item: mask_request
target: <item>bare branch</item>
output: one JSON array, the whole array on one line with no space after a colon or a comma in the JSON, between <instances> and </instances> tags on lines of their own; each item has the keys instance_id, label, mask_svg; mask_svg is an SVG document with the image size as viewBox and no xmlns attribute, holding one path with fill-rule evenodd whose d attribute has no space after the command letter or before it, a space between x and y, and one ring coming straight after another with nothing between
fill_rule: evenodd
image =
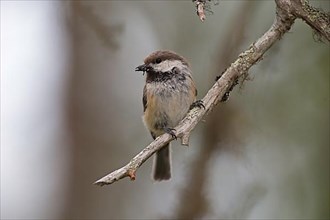
<instances>
[{"instance_id":1,"label":"bare branch","mask_svg":"<svg viewBox=\"0 0 330 220\"><path fill-rule=\"evenodd\" d=\"M208 113L220 102L222 98L232 87L239 78L245 79L250 68L261 59L263 55L276 41L280 39L282 35L290 29L294 21L295 17L283 11L279 8L277 8L277 14L274 22L270 29L244 52L240 54L236 61L227 69L208 92L202 100L205 107L200 109L196 108L192 109L176 128L176 137L184 139L184 144L188 144L188 138L190 133L201 119ZM138 168L152 155L173 139L171 135L165 134L157 138L138 154L126 165L95 182L95 184L100 185L110 184L125 177L130 177L133 181L135 178L135 174Z\"/></svg>"},{"instance_id":2,"label":"bare branch","mask_svg":"<svg viewBox=\"0 0 330 220\"><path fill-rule=\"evenodd\" d=\"M329 41L330 41L330 16L329 12L326 13L313 7L309 4L308 0L275 0L278 7L285 11L286 12L291 14L303 20L316 31L317 34L322 36Z\"/></svg>"}]
</instances>

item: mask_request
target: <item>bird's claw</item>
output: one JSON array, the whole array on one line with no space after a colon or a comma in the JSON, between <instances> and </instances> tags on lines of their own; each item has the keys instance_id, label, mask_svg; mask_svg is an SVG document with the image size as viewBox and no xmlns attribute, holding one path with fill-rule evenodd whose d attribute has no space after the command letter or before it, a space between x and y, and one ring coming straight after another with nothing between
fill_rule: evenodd
<instances>
[{"instance_id":1,"label":"bird's claw","mask_svg":"<svg viewBox=\"0 0 330 220\"><path fill-rule=\"evenodd\" d=\"M173 137L176 141L177 140L177 136L175 135L174 131L177 131L175 129L171 128L165 128L164 131L172 136L172 139Z\"/></svg>"},{"instance_id":2,"label":"bird's claw","mask_svg":"<svg viewBox=\"0 0 330 220\"><path fill-rule=\"evenodd\" d=\"M190 109L190 110L196 107L205 109L205 107L202 100L199 100L195 101L195 102L191 104Z\"/></svg>"}]
</instances>

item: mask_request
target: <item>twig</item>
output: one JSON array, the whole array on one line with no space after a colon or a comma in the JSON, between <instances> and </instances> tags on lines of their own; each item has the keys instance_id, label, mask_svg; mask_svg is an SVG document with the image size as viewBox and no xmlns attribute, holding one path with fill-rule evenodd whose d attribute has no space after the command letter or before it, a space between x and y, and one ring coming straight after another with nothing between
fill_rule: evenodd
<instances>
[{"instance_id":1,"label":"twig","mask_svg":"<svg viewBox=\"0 0 330 220\"><path fill-rule=\"evenodd\" d=\"M231 65L217 81L202 100L206 109L199 109L195 108L191 110L183 120L179 124L176 128L176 136L181 139L183 145L188 145L189 137L192 130L194 129L198 122L218 104L223 96L239 78L245 79L248 74L248 70L261 59L264 53L291 28L296 18L296 16L290 13L293 9L288 10L284 9L286 6L293 7L289 2L289 0L275 0L277 4L276 15L275 20L270 29L244 52L239 55L235 62L231 64ZM125 177L130 177L132 181L135 179L137 170L145 161L166 144L173 140L172 135L165 134L158 137L138 154L125 166L111 173L95 182L96 185L101 185L111 184L116 181ZM325 28L320 28L327 30L330 26L327 24ZM296 1L303 1L301 0L293 0Z\"/></svg>"},{"instance_id":2,"label":"twig","mask_svg":"<svg viewBox=\"0 0 330 220\"><path fill-rule=\"evenodd\" d=\"M203 21L206 19L205 11L205 8L206 0L193 0L193 2L194 2L196 6L196 10L197 14L202 22Z\"/></svg>"}]
</instances>

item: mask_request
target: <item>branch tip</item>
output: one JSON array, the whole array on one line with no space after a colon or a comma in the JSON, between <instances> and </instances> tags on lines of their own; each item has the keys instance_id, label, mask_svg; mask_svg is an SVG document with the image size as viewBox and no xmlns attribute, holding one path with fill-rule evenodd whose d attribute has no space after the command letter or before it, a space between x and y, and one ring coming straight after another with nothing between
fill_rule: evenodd
<instances>
[{"instance_id":1,"label":"branch tip","mask_svg":"<svg viewBox=\"0 0 330 220\"><path fill-rule=\"evenodd\" d=\"M98 186L102 186L101 187L105 185L106 185L106 183L102 181L99 180L93 183L93 184Z\"/></svg>"}]
</instances>

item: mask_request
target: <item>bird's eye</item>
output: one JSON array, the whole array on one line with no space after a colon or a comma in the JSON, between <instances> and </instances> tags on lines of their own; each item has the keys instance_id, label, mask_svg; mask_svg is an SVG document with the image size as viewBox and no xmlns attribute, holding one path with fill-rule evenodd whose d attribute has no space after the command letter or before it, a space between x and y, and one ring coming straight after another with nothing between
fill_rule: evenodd
<instances>
[{"instance_id":1,"label":"bird's eye","mask_svg":"<svg viewBox=\"0 0 330 220\"><path fill-rule=\"evenodd\" d=\"M161 59L159 58L157 58L155 62L158 64L161 63Z\"/></svg>"}]
</instances>

